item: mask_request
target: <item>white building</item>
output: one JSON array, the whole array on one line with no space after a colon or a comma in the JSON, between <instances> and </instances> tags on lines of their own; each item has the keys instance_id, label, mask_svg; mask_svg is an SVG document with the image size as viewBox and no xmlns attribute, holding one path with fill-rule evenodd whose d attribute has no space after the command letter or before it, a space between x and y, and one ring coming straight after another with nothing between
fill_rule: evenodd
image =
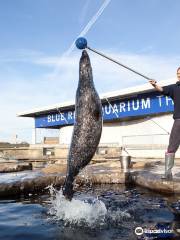
<instances>
[{"instance_id":1,"label":"white building","mask_svg":"<svg viewBox=\"0 0 180 240\"><path fill-rule=\"evenodd\" d=\"M103 129L100 144L115 145L126 147L128 150L133 152L142 156L146 155L150 157L154 152L151 150L156 150L156 157L162 157L162 151L164 152L167 146L169 138L169 134L171 130L173 122L172 114L173 110L173 102L171 98L164 96L160 93L155 91L149 83L146 84L121 90L101 95L100 97L102 101L103 111ZM36 144L37 128L54 128L59 129L59 144L70 144L74 120L74 102L67 102L19 113L18 116L25 117L32 117L35 119L34 140ZM168 85L176 82L176 80L174 79L158 82L162 86Z\"/></svg>"}]
</instances>

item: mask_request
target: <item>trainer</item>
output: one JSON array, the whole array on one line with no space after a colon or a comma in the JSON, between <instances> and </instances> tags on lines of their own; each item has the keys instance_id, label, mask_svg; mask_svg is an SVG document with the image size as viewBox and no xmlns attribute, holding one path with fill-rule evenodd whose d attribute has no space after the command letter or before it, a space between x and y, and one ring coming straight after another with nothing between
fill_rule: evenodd
<instances>
[{"instance_id":1,"label":"trainer","mask_svg":"<svg viewBox=\"0 0 180 240\"><path fill-rule=\"evenodd\" d=\"M155 80L151 80L149 81L152 86L158 91L162 93L164 95L168 96L172 98L174 102L174 114L173 112L174 123L171 132L169 140L169 143L167 151L165 154L165 179L170 180L172 179L172 169L174 165L174 160L176 151L177 151L180 144L180 66L177 70L177 77L178 81L174 84L169 85L164 87L159 86Z\"/></svg>"}]
</instances>

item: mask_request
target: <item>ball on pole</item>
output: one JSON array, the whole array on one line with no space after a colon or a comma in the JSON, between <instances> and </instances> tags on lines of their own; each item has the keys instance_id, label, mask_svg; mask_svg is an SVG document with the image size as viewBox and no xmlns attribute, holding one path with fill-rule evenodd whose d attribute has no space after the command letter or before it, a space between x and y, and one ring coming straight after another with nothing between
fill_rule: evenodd
<instances>
[{"instance_id":1,"label":"ball on pole","mask_svg":"<svg viewBox=\"0 0 180 240\"><path fill-rule=\"evenodd\" d=\"M87 40L85 38L81 37L77 39L75 43L76 47L79 49L85 49L87 46Z\"/></svg>"}]
</instances>

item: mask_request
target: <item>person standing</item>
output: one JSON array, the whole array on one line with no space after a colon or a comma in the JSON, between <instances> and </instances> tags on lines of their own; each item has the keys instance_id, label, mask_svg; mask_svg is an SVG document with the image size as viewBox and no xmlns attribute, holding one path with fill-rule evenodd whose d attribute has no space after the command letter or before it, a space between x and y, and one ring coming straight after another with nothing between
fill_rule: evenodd
<instances>
[{"instance_id":1,"label":"person standing","mask_svg":"<svg viewBox=\"0 0 180 240\"><path fill-rule=\"evenodd\" d=\"M165 154L165 174L164 178L168 180L171 180L172 178L172 169L174 165L175 154L179 147L180 143L180 66L177 70L177 77L178 81L174 84L169 85L164 87L159 86L155 80L149 80L149 82L156 90L160 92L164 95L168 96L172 98L174 102L174 114L173 112L174 123L171 132L169 140L169 144L167 150L167 152Z\"/></svg>"}]
</instances>

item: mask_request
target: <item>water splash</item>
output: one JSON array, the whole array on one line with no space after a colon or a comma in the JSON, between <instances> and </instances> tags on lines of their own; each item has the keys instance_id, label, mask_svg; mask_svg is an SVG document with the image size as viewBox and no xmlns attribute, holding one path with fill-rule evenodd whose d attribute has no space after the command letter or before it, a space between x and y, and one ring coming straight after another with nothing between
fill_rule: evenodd
<instances>
[{"instance_id":1,"label":"water splash","mask_svg":"<svg viewBox=\"0 0 180 240\"><path fill-rule=\"evenodd\" d=\"M105 229L111 227L121 227L123 223L128 223L130 218L132 221L132 217L130 213L129 214L128 209L121 210L116 203L114 206L112 199L111 200L112 203L111 206L107 207L104 202L99 199L91 194L85 194L81 192L81 194L75 197L70 201L66 200L62 192L62 188L59 192L51 186L48 186L51 195L50 200L50 204L49 215L53 216L53 220L60 221L64 226L77 227L81 227L85 228L85 227L93 229Z\"/></svg>"},{"instance_id":2,"label":"water splash","mask_svg":"<svg viewBox=\"0 0 180 240\"><path fill-rule=\"evenodd\" d=\"M68 201L64 196L62 192L62 188L60 191L55 190L51 185L49 189L51 196L50 200L51 204L51 208L49 210L49 214L53 216L55 220L61 220L63 221L65 226L70 225L74 225L91 227L91 228L99 226L103 226L105 223L106 218L107 214L107 210L105 204L97 198L86 198L85 200L74 198L73 197L72 201Z\"/></svg>"}]
</instances>

